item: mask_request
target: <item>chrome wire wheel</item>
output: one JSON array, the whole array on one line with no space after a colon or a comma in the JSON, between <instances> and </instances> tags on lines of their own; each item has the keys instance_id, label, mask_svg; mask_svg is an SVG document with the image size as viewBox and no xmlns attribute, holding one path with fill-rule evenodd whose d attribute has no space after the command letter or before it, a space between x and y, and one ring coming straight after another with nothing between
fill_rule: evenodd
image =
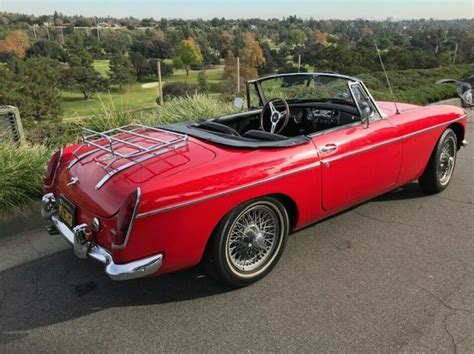
<instances>
[{"instance_id":1,"label":"chrome wire wheel","mask_svg":"<svg viewBox=\"0 0 474 354\"><path fill-rule=\"evenodd\" d=\"M439 183L443 186L447 185L451 179L455 164L456 154L456 142L453 136L447 136L443 143L439 157L439 161L437 167L437 172Z\"/></svg>"},{"instance_id":2,"label":"chrome wire wheel","mask_svg":"<svg viewBox=\"0 0 474 354\"><path fill-rule=\"evenodd\" d=\"M279 210L270 203L262 202L257 202L246 207L235 219L229 230L229 236L226 243L226 255L232 268L240 274L254 274L264 268L273 258L281 243L282 235L282 216Z\"/></svg>"}]
</instances>

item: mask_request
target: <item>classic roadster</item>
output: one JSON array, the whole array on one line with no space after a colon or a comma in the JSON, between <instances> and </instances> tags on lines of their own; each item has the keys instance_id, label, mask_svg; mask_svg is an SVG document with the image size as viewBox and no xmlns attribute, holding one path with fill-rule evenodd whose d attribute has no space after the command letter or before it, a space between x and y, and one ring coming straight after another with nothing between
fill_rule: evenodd
<instances>
[{"instance_id":1,"label":"classic roadster","mask_svg":"<svg viewBox=\"0 0 474 354\"><path fill-rule=\"evenodd\" d=\"M208 120L191 121L159 127L132 125L101 132L84 129L82 143L65 147L53 155L44 178L43 217L49 221L47 228L51 234L60 234L72 244L75 254L81 258L91 258L105 265L105 271L112 279L123 280L172 272L202 264L215 276L233 286L245 286L267 275L282 255L289 233L376 196L417 180L425 193L437 193L446 188L452 178L458 150L465 144L466 111L452 106L420 106L390 102L376 102L364 84L356 78L330 73L298 73L264 77L247 83L247 111Z\"/></svg>"}]
</instances>

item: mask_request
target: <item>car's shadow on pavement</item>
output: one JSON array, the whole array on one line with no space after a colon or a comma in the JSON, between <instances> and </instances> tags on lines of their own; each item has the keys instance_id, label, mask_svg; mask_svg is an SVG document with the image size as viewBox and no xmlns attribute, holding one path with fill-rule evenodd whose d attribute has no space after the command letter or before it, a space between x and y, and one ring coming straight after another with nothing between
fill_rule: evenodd
<instances>
[{"instance_id":1,"label":"car's shadow on pavement","mask_svg":"<svg viewBox=\"0 0 474 354\"><path fill-rule=\"evenodd\" d=\"M383 202L399 200L413 199L418 198L427 197L427 195L423 193L418 183L416 182L412 182L395 190L391 191L373 199L369 202Z\"/></svg>"},{"instance_id":2,"label":"car's shadow on pavement","mask_svg":"<svg viewBox=\"0 0 474 354\"><path fill-rule=\"evenodd\" d=\"M198 268L156 278L151 278L120 282L111 281L104 273L100 264L75 258L71 250L66 250L0 273L0 344L26 336L22 331L54 324L92 314L98 311L116 307L161 304L184 301L216 295L233 290L208 277Z\"/></svg>"},{"instance_id":3,"label":"car's shadow on pavement","mask_svg":"<svg viewBox=\"0 0 474 354\"><path fill-rule=\"evenodd\" d=\"M111 281L104 273L102 266L88 260L82 260L75 258L71 250L66 250L0 273L0 344L21 338L27 335L26 330L64 322L111 308L133 306L152 305L173 303L222 294L233 290L204 275L201 269L197 268L157 278L140 279L122 282ZM417 183L412 183L406 186L372 200L378 202L424 197Z\"/></svg>"}]
</instances>

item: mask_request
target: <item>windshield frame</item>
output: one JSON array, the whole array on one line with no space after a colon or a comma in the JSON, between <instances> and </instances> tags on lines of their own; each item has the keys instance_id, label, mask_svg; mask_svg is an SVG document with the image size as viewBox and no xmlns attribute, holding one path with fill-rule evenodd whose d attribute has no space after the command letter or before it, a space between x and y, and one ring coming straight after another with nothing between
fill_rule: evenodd
<instances>
[{"instance_id":1,"label":"windshield frame","mask_svg":"<svg viewBox=\"0 0 474 354\"><path fill-rule=\"evenodd\" d=\"M266 104L267 100L265 98L264 91L262 87L261 83L267 80L278 79L278 78L296 76L302 77L306 76L313 77L318 76L335 78L336 79L342 79L347 81L348 88L353 98L354 102L357 102L350 88L350 84L358 83L369 99L375 108L380 117L385 118L387 117L380 109L365 85L362 81L354 77L339 74L335 73L326 73L308 72L306 73L288 73L272 75L260 78L253 80L247 81L246 85L247 93L247 101L248 109L262 108ZM255 90L258 96L259 100L259 107L252 107L250 99L250 92L252 85ZM359 107L356 105L359 111Z\"/></svg>"}]
</instances>

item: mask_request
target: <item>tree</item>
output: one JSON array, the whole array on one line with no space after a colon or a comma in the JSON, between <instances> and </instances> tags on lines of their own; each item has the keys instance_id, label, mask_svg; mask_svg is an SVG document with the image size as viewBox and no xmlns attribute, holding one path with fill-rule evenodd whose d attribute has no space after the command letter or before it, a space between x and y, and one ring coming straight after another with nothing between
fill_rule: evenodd
<instances>
[{"instance_id":1,"label":"tree","mask_svg":"<svg viewBox=\"0 0 474 354\"><path fill-rule=\"evenodd\" d=\"M289 31L288 36L288 41L290 44L297 45L303 45L306 40L306 35L302 30L298 29L293 29Z\"/></svg>"},{"instance_id":2,"label":"tree","mask_svg":"<svg viewBox=\"0 0 474 354\"><path fill-rule=\"evenodd\" d=\"M108 88L108 81L104 78L98 72L91 68L82 66L72 66L64 71L62 77L62 87L66 89L77 88L81 91L85 100L91 99L97 92L105 90Z\"/></svg>"},{"instance_id":3,"label":"tree","mask_svg":"<svg viewBox=\"0 0 474 354\"><path fill-rule=\"evenodd\" d=\"M122 85L132 84L136 81L136 77L134 68L128 56L122 55L115 55L110 61L109 67L110 69L110 75L112 83L118 84L120 89L122 89Z\"/></svg>"},{"instance_id":4,"label":"tree","mask_svg":"<svg viewBox=\"0 0 474 354\"><path fill-rule=\"evenodd\" d=\"M0 52L8 54L14 56L18 58L24 58L27 50L30 45L28 37L26 33L21 31L13 31L6 36L4 40L0 40Z\"/></svg>"},{"instance_id":5,"label":"tree","mask_svg":"<svg viewBox=\"0 0 474 354\"><path fill-rule=\"evenodd\" d=\"M66 59L66 54L64 50L61 45L55 42L46 40L40 40L35 42L31 47L27 49L26 53L26 57L46 57L60 61L64 62Z\"/></svg>"},{"instance_id":6,"label":"tree","mask_svg":"<svg viewBox=\"0 0 474 354\"><path fill-rule=\"evenodd\" d=\"M198 65L202 63L203 57L201 52L199 48L191 37L187 38L189 39L182 40L179 44L177 52L178 57L183 66L186 71L186 74L188 77L191 64L192 65Z\"/></svg>"},{"instance_id":7,"label":"tree","mask_svg":"<svg viewBox=\"0 0 474 354\"><path fill-rule=\"evenodd\" d=\"M244 46L240 53L240 68L241 76L247 80L252 79L257 77L258 73L258 68L265 64L265 60L264 56L263 51L258 41L256 41L253 34L247 31L244 35Z\"/></svg>"},{"instance_id":8,"label":"tree","mask_svg":"<svg viewBox=\"0 0 474 354\"><path fill-rule=\"evenodd\" d=\"M198 86L199 91L203 93L208 93L210 89L209 83L207 77L205 70L201 70L198 74L197 78Z\"/></svg>"},{"instance_id":9,"label":"tree","mask_svg":"<svg viewBox=\"0 0 474 354\"><path fill-rule=\"evenodd\" d=\"M35 57L24 61L16 59L11 61L6 66L0 66L0 105L13 105L18 107L23 119L34 121L51 120L59 120L62 112L62 102L60 94L60 72L59 63L53 59Z\"/></svg>"},{"instance_id":10,"label":"tree","mask_svg":"<svg viewBox=\"0 0 474 354\"><path fill-rule=\"evenodd\" d=\"M101 37L102 41L102 46L106 53L113 56L118 55L124 54L124 53L128 52L132 44L131 36L127 33L119 31L104 31Z\"/></svg>"}]
</instances>

